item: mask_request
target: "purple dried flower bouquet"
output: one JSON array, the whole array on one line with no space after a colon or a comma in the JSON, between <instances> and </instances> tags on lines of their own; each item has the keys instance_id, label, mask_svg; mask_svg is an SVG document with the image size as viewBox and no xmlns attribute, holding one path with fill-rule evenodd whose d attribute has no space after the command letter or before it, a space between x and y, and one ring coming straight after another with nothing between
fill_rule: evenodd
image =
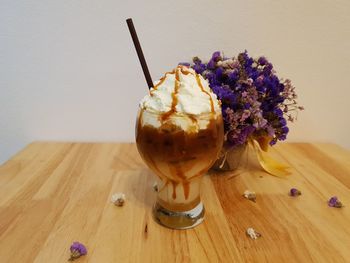
<instances>
[{"instance_id":1,"label":"purple dried flower bouquet","mask_svg":"<svg viewBox=\"0 0 350 263\"><path fill-rule=\"evenodd\" d=\"M207 64L197 57L193 58L193 63L189 65L199 74L207 79L213 91L222 102L222 112L224 120L226 142L233 146L241 145L247 142L247 138L269 138L269 144L273 145L279 140L285 140L289 130L287 126L287 121L293 122L296 118L297 111L304 108L297 105L295 89L292 85L289 79L284 80L277 77L272 65L265 57L261 57L254 59L248 55L247 51L240 53L237 57L226 58L217 50L212 56Z\"/></svg>"},{"instance_id":2,"label":"purple dried flower bouquet","mask_svg":"<svg viewBox=\"0 0 350 263\"><path fill-rule=\"evenodd\" d=\"M272 64L263 56L256 59L249 56L247 51L240 53L237 57L227 58L218 51L213 53L211 59L206 63L197 57L193 57L193 63L179 63L192 67L197 73L202 75L208 81L211 88L221 101L222 105L222 113L224 121L225 139L225 148L234 148L246 144L250 139L258 142L262 150L266 151L268 146L276 144L277 141L285 140L289 131L287 121L293 122L297 116L297 112L304 109L296 103L297 96L295 89L292 85L290 80L278 78Z\"/></svg>"}]
</instances>

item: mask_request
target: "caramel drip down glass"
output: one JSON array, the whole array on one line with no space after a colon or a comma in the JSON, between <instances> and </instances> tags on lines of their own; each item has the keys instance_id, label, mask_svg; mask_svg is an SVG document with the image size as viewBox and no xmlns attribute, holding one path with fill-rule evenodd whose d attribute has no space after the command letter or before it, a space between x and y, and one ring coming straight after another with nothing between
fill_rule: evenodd
<instances>
[{"instance_id":1,"label":"caramel drip down glass","mask_svg":"<svg viewBox=\"0 0 350 263\"><path fill-rule=\"evenodd\" d=\"M204 218L204 207L200 198L200 182L202 177L215 162L222 147L224 134L223 127L223 123L221 113L209 113L198 115L189 115L176 112L164 119L162 113L139 109L136 127L136 141L138 150L142 158L147 165L157 176L159 180L157 198L157 200L153 208L153 216L158 223L164 226L174 229L184 229L191 228L201 223Z\"/></svg>"}]
</instances>

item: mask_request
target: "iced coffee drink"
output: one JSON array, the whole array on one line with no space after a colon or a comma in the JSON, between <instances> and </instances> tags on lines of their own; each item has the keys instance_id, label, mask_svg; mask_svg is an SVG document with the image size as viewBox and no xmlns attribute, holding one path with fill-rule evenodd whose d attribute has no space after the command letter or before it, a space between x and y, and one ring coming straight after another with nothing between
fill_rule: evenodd
<instances>
[{"instance_id":1,"label":"iced coffee drink","mask_svg":"<svg viewBox=\"0 0 350 263\"><path fill-rule=\"evenodd\" d=\"M144 161L160 179L157 200L153 210L154 217L159 223L168 227L181 229L193 227L203 221L204 211L199 192L201 176L205 174L215 161L223 143L223 127L220 104L214 93L210 89L206 80L189 68L184 66L179 66L171 72L166 73L150 91L141 102L138 114L136 129L136 139L138 150Z\"/></svg>"}]
</instances>

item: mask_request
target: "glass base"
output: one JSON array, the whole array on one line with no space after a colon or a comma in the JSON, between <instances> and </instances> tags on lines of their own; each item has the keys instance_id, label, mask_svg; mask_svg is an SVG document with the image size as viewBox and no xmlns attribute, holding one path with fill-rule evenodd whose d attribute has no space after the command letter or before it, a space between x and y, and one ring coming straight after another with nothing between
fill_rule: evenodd
<instances>
[{"instance_id":1,"label":"glass base","mask_svg":"<svg viewBox=\"0 0 350 263\"><path fill-rule=\"evenodd\" d=\"M173 229L187 229L192 228L198 225L203 222L204 218L205 210L201 201L197 206L190 210L186 211L171 211L167 209L162 206L157 202L156 202L153 208L153 216L156 222L166 227Z\"/></svg>"}]
</instances>

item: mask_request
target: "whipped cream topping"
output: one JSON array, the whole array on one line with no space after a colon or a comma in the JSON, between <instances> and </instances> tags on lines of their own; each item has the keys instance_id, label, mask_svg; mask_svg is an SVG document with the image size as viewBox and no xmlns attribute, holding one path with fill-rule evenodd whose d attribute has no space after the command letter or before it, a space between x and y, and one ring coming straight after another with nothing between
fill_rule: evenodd
<instances>
[{"instance_id":1,"label":"whipped cream topping","mask_svg":"<svg viewBox=\"0 0 350 263\"><path fill-rule=\"evenodd\" d=\"M171 72L166 73L157 83L156 81L154 88L150 88L150 93L143 98L140 103L140 107L143 109L163 113L182 113L190 115L198 115L206 113L220 113L221 111L220 102L210 88L208 83L201 75L197 74L193 69L183 66L179 66Z\"/></svg>"}]
</instances>

